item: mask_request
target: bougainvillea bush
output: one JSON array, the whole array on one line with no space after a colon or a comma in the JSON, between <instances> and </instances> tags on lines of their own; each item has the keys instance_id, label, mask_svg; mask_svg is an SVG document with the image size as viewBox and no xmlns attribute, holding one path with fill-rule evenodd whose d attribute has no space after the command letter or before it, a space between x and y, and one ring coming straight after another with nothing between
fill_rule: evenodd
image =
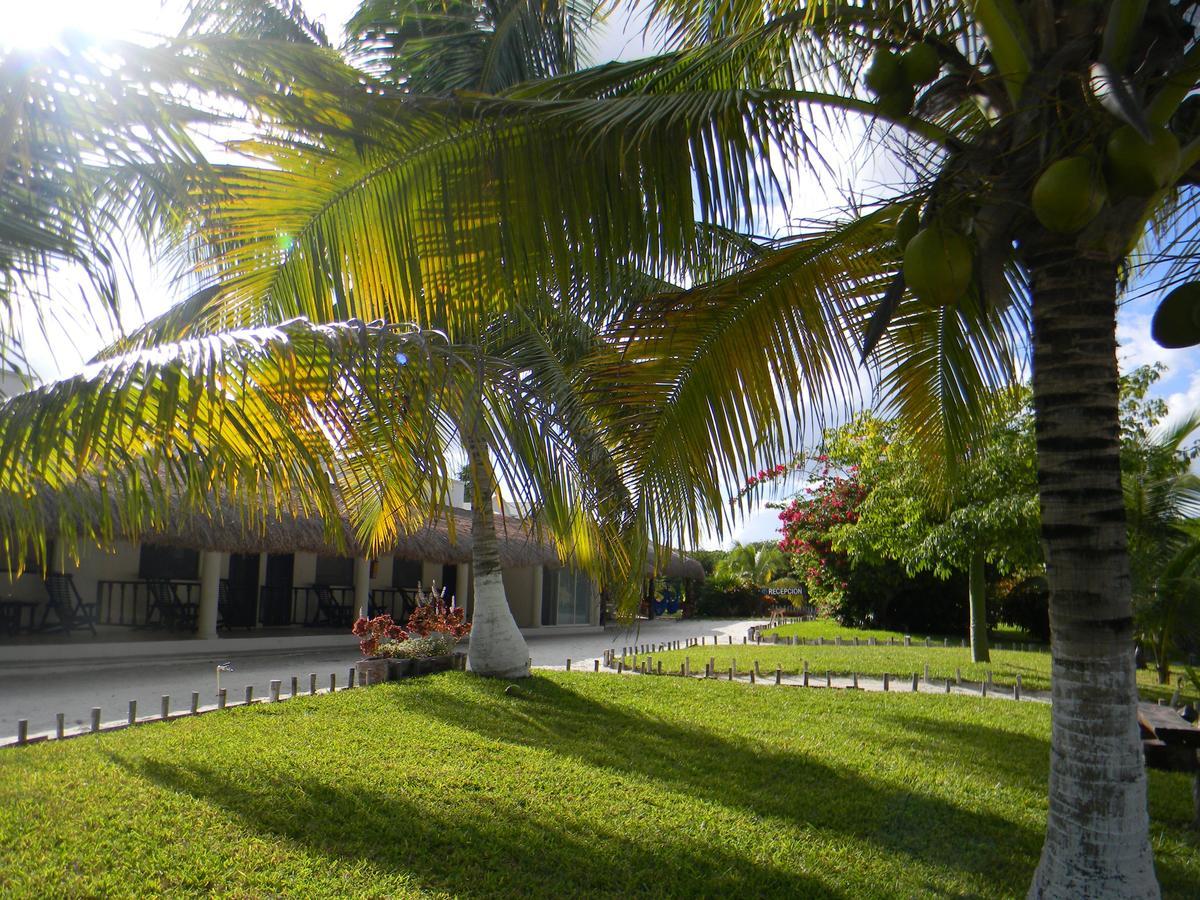
<instances>
[{"instance_id":1,"label":"bougainvillea bush","mask_svg":"<svg viewBox=\"0 0 1200 900\"><path fill-rule=\"evenodd\" d=\"M821 467L802 496L794 499L782 509L779 516L781 523L780 549L792 557L794 570L808 585L812 602L825 611L832 612L841 606L852 576L850 560L845 552L835 548L837 528L857 522L859 506L866 496L866 490L859 480L857 467L852 466L844 471L834 469L826 455L815 457Z\"/></svg>"}]
</instances>

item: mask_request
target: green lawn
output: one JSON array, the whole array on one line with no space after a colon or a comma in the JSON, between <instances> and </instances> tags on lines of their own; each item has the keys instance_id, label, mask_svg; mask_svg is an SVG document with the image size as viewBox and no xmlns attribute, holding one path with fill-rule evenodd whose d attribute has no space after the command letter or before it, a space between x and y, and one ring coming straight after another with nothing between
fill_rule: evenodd
<instances>
[{"instance_id":1,"label":"green lawn","mask_svg":"<svg viewBox=\"0 0 1200 900\"><path fill-rule=\"evenodd\" d=\"M222 894L240 896L801 896L805 897L1022 896L1037 859L1045 814L1048 708L958 697L755 689L740 684L558 673L538 675L505 693L505 684L451 673L409 681L0 752L0 894L6 897ZM1168 896L1186 897L1200 881L1200 840L1183 826L1190 815L1190 789L1184 775L1151 773L1151 808L1159 873Z\"/></svg>"},{"instance_id":2,"label":"green lawn","mask_svg":"<svg viewBox=\"0 0 1200 900\"><path fill-rule=\"evenodd\" d=\"M690 657L692 674L702 674L709 659L715 657L717 673L725 673L735 660L739 671L745 673L757 659L762 669L773 672L780 665L785 675L800 674L805 660L809 663L810 672L823 677L827 670L840 675L853 673L879 677L885 673L900 677L923 674L925 663L929 664L931 678L939 681L954 677L960 668L964 680L977 682L985 680L990 669L995 684L1011 688L1019 673L1024 688L1048 691L1050 687L1050 656L1047 652L991 651L991 663L972 664L969 648L936 646L928 647L914 646L868 645L851 646L815 645L776 646L772 644L700 646L684 650L649 654L655 664L661 659L665 671L677 674L685 657ZM1139 689L1144 699L1169 698L1175 688L1159 685L1153 670L1146 669L1138 672ZM637 665L644 656L627 656L626 665ZM1194 699L1197 695L1194 688L1186 685L1183 696Z\"/></svg>"},{"instance_id":3,"label":"green lawn","mask_svg":"<svg viewBox=\"0 0 1200 900\"><path fill-rule=\"evenodd\" d=\"M815 619L780 626L770 629L764 629L763 635L793 636L809 640L820 638L831 640L838 638L851 641L855 638L862 640L873 638L880 640L903 640L905 632L876 629L858 628L845 626L832 619ZM1039 643L1023 630L1005 626L991 631L990 636L991 640L1007 643ZM911 634L912 640L923 640L928 636L923 634ZM927 635L939 643L943 641L943 635ZM961 642L962 637L952 637L950 642L956 645Z\"/></svg>"}]
</instances>

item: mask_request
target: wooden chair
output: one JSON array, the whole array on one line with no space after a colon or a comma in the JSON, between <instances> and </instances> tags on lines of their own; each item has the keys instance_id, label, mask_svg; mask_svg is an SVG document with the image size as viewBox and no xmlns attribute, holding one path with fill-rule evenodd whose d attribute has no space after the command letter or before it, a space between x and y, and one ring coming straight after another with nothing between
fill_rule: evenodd
<instances>
[{"instance_id":1,"label":"wooden chair","mask_svg":"<svg viewBox=\"0 0 1200 900\"><path fill-rule=\"evenodd\" d=\"M74 629L87 627L95 637L96 631L94 626L97 616L97 608L95 603L85 603L74 583L72 574L51 573L43 580L49 599L42 617L41 629L58 628L69 634ZM58 624L48 623L48 617L52 611L58 620Z\"/></svg>"},{"instance_id":2,"label":"wooden chair","mask_svg":"<svg viewBox=\"0 0 1200 900\"><path fill-rule=\"evenodd\" d=\"M151 621L156 611L159 616L159 623L170 630L194 630L197 624L198 604L185 602L180 599L174 583L168 579L155 579L147 582L152 601L147 614L147 624L156 624Z\"/></svg>"},{"instance_id":3,"label":"wooden chair","mask_svg":"<svg viewBox=\"0 0 1200 900\"><path fill-rule=\"evenodd\" d=\"M352 607L337 600L328 584L315 584L310 587L317 599L317 608L316 613L312 621L307 624L311 626L327 625L331 627L349 627L351 623Z\"/></svg>"}]
</instances>

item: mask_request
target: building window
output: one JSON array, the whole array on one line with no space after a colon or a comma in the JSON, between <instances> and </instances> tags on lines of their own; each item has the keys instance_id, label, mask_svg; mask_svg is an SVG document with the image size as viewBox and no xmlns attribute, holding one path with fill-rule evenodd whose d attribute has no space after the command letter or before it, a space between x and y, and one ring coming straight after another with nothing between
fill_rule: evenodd
<instances>
[{"instance_id":1,"label":"building window","mask_svg":"<svg viewBox=\"0 0 1200 900\"><path fill-rule=\"evenodd\" d=\"M172 580L197 580L199 573L199 551L195 549L171 547L152 544L141 544L139 555L138 578L145 580L167 579Z\"/></svg>"},{"instance_id":2,"label":"building window","mask_svg":"<svg viewBox=\"0 0 1200 900\"><path fill-rule=\"evenodd\" d=\"M566 568L544 570L542 606L542 625L565 625L588 624L590 620L590 611L593 588L592 582L582 571Z\"/></svg>"},{"instance_id":3,"label":"building window","mask_svg":"<svg viewBox=\"0 0 1200 900\"><path fill-rule=\"evenodd\" d=\"M317 556L314 584L349 586L354 584L354 559L345 557Z\"/></svg>"}]
</instances>

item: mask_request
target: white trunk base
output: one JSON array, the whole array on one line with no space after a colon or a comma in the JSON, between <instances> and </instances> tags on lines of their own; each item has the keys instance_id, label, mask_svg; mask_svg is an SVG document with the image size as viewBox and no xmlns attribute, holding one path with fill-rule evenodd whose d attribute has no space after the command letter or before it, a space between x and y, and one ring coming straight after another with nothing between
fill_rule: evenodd
<instances>
[{"instance_id":1,"label":"white trunk base","mask_svg":"<svg viewBox=\"0 0 1200 900\"><path fill-rule=\"evenodd\" d=\"M529 675L529 657L527 645L516 624L507 601L502 579L499 572L475 577L474 583L474 609L468 649L468 665L470 670L483 676L503 678L523 678Z\"/></svg>"}]
</instances>

